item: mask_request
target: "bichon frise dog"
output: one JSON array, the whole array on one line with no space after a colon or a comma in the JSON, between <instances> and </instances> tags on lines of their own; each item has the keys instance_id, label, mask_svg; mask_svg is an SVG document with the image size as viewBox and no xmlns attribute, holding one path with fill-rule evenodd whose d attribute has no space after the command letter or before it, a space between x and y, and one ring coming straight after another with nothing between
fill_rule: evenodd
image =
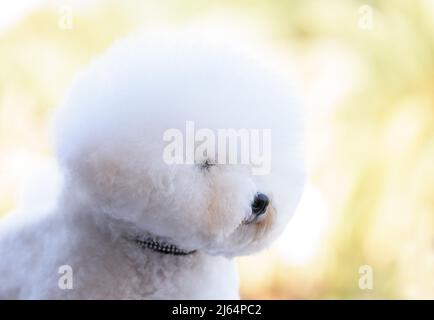
<instances>
[{"instance_id":1,"label":"bichon frise dog","mask_svg":"<svg viewBox=\"0 0 434 320\"><path fill-rule=\"evenodd\" d=\"M301 193L304 176L301 146L301 120L287 82L258 52L248 51L246 46L232 45L190 32L161 32L127 38L119 42L78 76L57 114L56 123L56 151L63 177L62 187L54 211L35 214L27 212L6 216L0 228L0 298L28 299L239 299L237 277L233 257L253 253L265 247L281 232L295 208Z\"/></svg>"}]
</instances>

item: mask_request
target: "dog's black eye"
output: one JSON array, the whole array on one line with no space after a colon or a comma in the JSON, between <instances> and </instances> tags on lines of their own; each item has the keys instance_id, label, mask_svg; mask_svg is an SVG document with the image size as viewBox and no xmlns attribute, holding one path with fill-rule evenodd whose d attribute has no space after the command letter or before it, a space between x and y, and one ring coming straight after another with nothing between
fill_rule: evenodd
<instances>
[{"instance_id":1,"label":"dog's black eye","mask_svg":"<svg viewBox=\"0 0 434 320\"><path fill-rule=\"evenodd\" d=\"M210 168L211 167L216 165L216 164L212 162L208 159L207 159L201 163L200 166L201 169L209 170Z\"/></svg>"}]
</instances>

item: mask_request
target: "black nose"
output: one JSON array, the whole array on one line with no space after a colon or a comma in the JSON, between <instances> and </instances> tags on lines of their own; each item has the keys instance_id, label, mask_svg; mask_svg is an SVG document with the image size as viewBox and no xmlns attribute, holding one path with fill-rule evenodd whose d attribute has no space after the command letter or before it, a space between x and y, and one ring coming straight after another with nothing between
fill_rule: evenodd
<instances>
[{"instance_id":1,"label":"black nose","mask_svg":"<svg viewBox=\"0 0 434 320\"><path fill-rule=\"evenodd\" d=\"M269 198L264 194L260 193L256 194L256 195L252 204L252 212L253 214L258 216L265 213L268 205L269 203Z\"/></svg>"}]
</instances>

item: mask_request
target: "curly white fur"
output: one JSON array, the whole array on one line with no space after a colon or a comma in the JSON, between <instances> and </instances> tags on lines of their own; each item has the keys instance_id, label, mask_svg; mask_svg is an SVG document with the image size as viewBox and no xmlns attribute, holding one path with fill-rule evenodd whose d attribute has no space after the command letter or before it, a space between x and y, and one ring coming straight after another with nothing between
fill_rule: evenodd
<instances>
[{"instance_id":1,"label":"curly white fur","mask_svg":"<svg viewBox=\"0 0 434 320\"><path fill-rule=\"evenodd\" d=\"M39 299L43 298L100 299L169 299L176 298L189 299L238 298L238 283L232 257L255 252L263 248L281 232L298 202L303 183L303 163L301 153L301 128L299 114L285 79L255 53L238 44L220 43L199 32L175 31L137 35L119 42L105 54L94 61L75 81L57 115L56 128L56 149L63 176L62 190L55 209L38 215L21 214L26 220L11 215L0 224L0 298ZM245 165L218 165L202 171L197 165L167 165L163 160L163 132L169 128L183 129L186 121L193 121L200 128L251 128L272 130L271 159L271 174L256 177ZM186 250L197 250L194 254L183 256L168 255L140 247L132 239L147 236L161 239ZM257 192L267 194L272 201L262 221L248 224L242 223L251 213L251 204ZM59 269L63 265L70 265L73 271L73 290L59 289Z\"/></svg>"}]
</instances>

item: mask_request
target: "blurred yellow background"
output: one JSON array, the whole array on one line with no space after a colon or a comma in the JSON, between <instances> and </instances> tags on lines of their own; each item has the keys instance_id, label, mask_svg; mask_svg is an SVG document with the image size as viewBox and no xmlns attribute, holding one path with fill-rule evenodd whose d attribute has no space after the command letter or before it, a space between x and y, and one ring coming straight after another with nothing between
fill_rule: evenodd
<instances>
[{"instance_id":1,"label":"blurred yellow background","mask_svg":"<svg viewBox=\"0 0 434 320\"><path fill-rule=\"evenodd\" d=\"M0 9L0 215L4 215L18 205L24 188L35 172L43 172L53 164L49 127L50 116L76 73L96 55L102 52L115 40L140 27L163 23L182 24L195 19L217 19L224 24L226 19L250 19L258 29L267 28L273 41L282 48L294 67L294 78L305 109L307 126L307 151L309 178L301 204L286 232L270 250L255 256L239 259L242 298L306 299L355 298L379 299L388 298L434 298L434 1L382 0L363 1L347 0L296 0L142 1L69 1L17 0L12 2L2 1Z\"/></svg>"}]
</instances>

